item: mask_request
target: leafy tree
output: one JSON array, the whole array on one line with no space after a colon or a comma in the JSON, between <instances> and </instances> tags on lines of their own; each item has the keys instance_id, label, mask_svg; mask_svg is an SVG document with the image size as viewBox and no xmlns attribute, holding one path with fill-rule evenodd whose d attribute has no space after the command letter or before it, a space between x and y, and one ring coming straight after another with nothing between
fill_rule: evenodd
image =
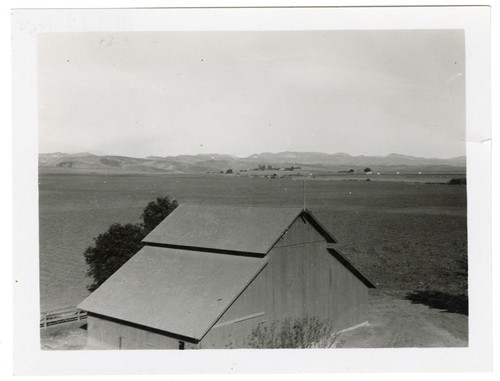
<instances>
[{"instance_id":1,"label":"leafy tree","mask_svg":"<svg viewBox=\"0 0 500 381\"><path fill-rule=\"evenodd\" d=\"M92 277L94 281L88 288L91 292L96 289L129 259L144 246L140 243L144 237L144 231L141 224L112 224L106 232L101 234L94 240L96 244L87 248L84 253L85 259L89 267L87 275Z\"/></svg>"},{"instance_id":2,"label":"leafy tree","mask_svg":"<svg viewBox=\"0 0 500 381\"><path fill-rule=\"evenodd\" d=\"M178 205L177 200L172 200L167 196L163 197L158 197L156 201L153 201L148 204L144 210L141 216L143 220L143 224L146 235L151 231L171 213Z\"/></svg>"},{"instance_id":3,"label":"leafy tree","mask_svg":"<svg viewBox=\"0 0 500 381\"><path fill-rule=\"evenodd\" d=\"M365 168L364 171L365 173L369 172L373 172L372 171L369 167L367 168Z\"/></svg>"},{"instance_id":4,"label":"leafy tree","mask_svg":"<svg viewBox=\"0 0 500 381\"><path fill-rule=\"evenodd\" d=\"M227 169L226 174L232 174L233 172L233 170L231 169Z\"/></svg>"},{"instance_id":5,"label":"leafy tree","mask_svg":"<svg viewBox=\"0 0 500 381\"><path fill-rule=\"evenodd\" d=\"M152 201L145 207L141 216L143 223L133 224L120 224L116 223L111 225L108 230L94 239L94 246L90 246L85 250L84 255L88 268L87 275L93 278L93 282L87 289L92 292L96 289L143 247L142 240L152 230L178 206L177 200L172 200L168 196L164 197L158 197L156 201Z\"/></svg>"}]
</instances>

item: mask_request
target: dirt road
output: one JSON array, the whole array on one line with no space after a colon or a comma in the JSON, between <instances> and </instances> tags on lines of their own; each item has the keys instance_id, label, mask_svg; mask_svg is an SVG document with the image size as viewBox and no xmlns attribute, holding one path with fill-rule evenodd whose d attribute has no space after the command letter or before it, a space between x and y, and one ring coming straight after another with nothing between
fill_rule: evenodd
<instances>
[{"instance_id":1,"label":"dirt road","mask_svg":"<svg viewBox=\"0 0 500 381\"><path fill-rule=\"evenodd\" d=\"M379 290L370 290L368 323L355 329L339 334L336 346L343 348L383 348L422 347L468 347L468 317L463 314L446 312L442 310L429 307L423 304L416 304L404 299L404 292L392 293Z\"/></svg>"}]
</instances>

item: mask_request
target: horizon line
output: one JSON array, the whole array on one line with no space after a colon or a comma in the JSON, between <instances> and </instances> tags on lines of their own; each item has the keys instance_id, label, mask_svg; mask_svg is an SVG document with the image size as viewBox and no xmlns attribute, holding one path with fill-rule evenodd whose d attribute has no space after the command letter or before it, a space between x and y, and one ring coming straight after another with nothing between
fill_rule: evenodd
<instances>
[{"instance_id":1,"label":"horizon line","mask_svg":"<svg viewBox=\"0 0 500 381\"><path fill-rule=\"evenodd\" d=\"M149 157L156 157L163 158L185 156L199 156L206 155L204 156L214 155L227 156L239 159L246 159L256 155L296 153L305 154L341 155L346 155L352 157L387 157L392 155L396 155L421 159L427 159L448 160L460 158L465 158L467 154L443 158L439 157L417 156L392 152L386 155L368 154L355 155L344 152L329 153L320 151L282 151L276 152L266 151L258 153L253 153L246 156L240 156L231 154L214 152L208 153L184 154L170 155L162 156L153 154L145 156L134 156L122 154L100 153L93 153L88 151L72 152L55 151L51 152L38 152L39 155L63 154L68 155L72 155L87 154L95 156L119 156L140 159L146 159Z\"/></svg>"}]
</instances>

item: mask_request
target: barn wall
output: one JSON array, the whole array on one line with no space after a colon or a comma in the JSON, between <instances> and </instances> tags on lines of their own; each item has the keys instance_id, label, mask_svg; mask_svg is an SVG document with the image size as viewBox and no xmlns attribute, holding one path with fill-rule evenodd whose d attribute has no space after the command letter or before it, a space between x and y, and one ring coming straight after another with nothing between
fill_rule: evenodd
<instances>
[{"instance_id":1,"label":"barn wall","mask_svg":"<svg viewBox=\"0 0 500 381\"><path fill-rule=\"evenodd\" d=\"M231 305L201 341L199 345L201 349L218 348L248 348L249 337L252 331L259 323L264 322L267 318L265 301L266 283L266 267L259 274Z\"/></svg>"},{"instance_id":2,"label":"barn wall","mask_svg":"<svg viewBox=\"0 0 500 381\"><path fill-rule=\"evenodd\" d=\"M325 238L307 221L305 217L299 217L289 228L278 241L273 248L287 246L298 244L310 243L315 242L325 242Z\"/></svg>"},{"instance_id":3,"label":"barn wall","mask_svg":"<svg viewBox=\"0 0 500 381\"><path fill-rule=\"evenodd\" d=\"M179 339L125 324L88 314L88 338L87 344L92 347L103 349L179 349ZM185 349L192 349L197 347L196 344L185 342Z\"/></svg>"},{"instance_id":4,"label":"barn wall","mask_svg":"<svg viewBox=\"0 0 500 381\"><path fill-rule=\"evenodd\" d=\"M269 263L223 315L200 342L200 348L245 348L249 346L249 337L254 329L260 324L267 324L273 321L282 321L287 318L315 317L331 325L333 329L341 330L366 321L367 287L327 251L326 241L308 222L299 218L276 244L268 255Z\"/></svg>"},{"instance_id":5,"label":"barn wall","mask_svg":"<svg viewBox=\"0 0 500 381\"><path fill-rule=\"evenodd\" d=\"M315 317L323 321L330 322L335 329L344 329L360 323L366 321L367 287L326 250L326 241L309 223L299 218L268 254L269 262L266 274L266 280L269 292L266 293L266 308L270 320L283 320L287 318Z\"/></svg>"}]
</instances>

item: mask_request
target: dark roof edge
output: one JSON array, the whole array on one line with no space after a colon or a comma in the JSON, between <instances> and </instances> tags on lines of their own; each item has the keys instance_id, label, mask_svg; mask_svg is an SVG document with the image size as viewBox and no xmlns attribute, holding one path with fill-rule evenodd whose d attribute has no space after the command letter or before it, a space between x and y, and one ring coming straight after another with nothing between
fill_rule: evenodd
<instances>
[{"instance_id":1,"label":"dark roof edge","mask_svg":"<svg viewBox=\"0 0 500 381\"><path fill-rule=\"evenodd\" d=\"M269 253L276 244L283 236L295 222L298 218L302 216L306 216L306 217L313 227L325 238L328 243L337 243L337 241L329 231L315 218L309 210L305 209L301 209L297 214L290 222L287 226L279 235L268 249L266 255Z\"/></svg>"},{"instance_id":2,"label":"dark roof edge","mask_svg":"<svg viewBox=\"0 0 500 381\"><path fill-rule=\"evenodd\" d=\"M230 205L225 203L217 204L195 203L184 202L178 206L184 205L187 206L192 206L213 207L217 207L238 208L242 208L265 209L296 209L298 210L302 208L299 206L291 206L269 205L262 205L248 204L244 204Z\"/></svg>"},{"instance_id":3,"label":"dark roof edge","mask_svg":"<svg viewBox=\"0 0 500 381\"><path fill-rule=\"evenodd\" d=\"M332 247L327 247L328 252L330 253L340 262L363 283L369 288L376 288L374 284L363 275L352 263L347 260L347 258L336 249Z\"/></svg>"},{"instance_id":4,"label":"dark roof edge","mask_svg":"<svg viewBox=\"0 0 500 381\"><path fill-rule=\"evenodd\" d=\"M267 255L273 248L276 244L283 236L289 229L297 219L303 212L303 210L300 210L293 218L287 226L281 232L276 239L275 239L267 250L265 254Z\"/></svg>"},{"instance_id":5,"label":"dark roof edge","mask_svg":"<svg viewBox=\"0 0 500 381\"><path fill-rule=\"evenodd\" d=\"M133 327L138 328L175 339L185 341L194 344L198 344L201 340L196 338L182 335L152 327L139 324L134 322L96 313L92 311L84 310L89 314L105 320L111 321L117 323Z\"/></svg>"},{"instance_id":6,"label":"dark roof edge","mask_svg":"<svg viewBox=\"0 0 500 381\"><path fill-rule=\"evenodd\" d=\"M307 216L310 220L309 222L319 231L329 244L330 243L337 243L337 239L320 223L312 213L312 212L306 209L304 209L301 214L302 215L303 214Z\"/></svg>"},{"instance_id":7,"label":"dark roof edge","mask_svg":"<svg viewBox=\"0 0 500 381\"><path fill-rule=\"evenodd\" d=\"M268 264L268 262L264 262L262 266L257 270L255 274L236 295L222 312L217 317L209 326L207 330L202 334L199 340L201 342L203 339L208 333L212 328L224 314L235 302L239 297L259 275Z\"/></svg>"},{"instance_id":8,"label":"dark roof edge","mask_svg":"<svg viewBox=\"0 0 500 381\"><path fill-rule=\"evenodd\" d=\"M172 249L184 250L189 251L206 252L218 254L225 254L241 256L252 257L257 257L261 258L265 256L266 253L258 252L249 252L243 251L229 250L210 248L192 246L182 245L165 244L163 243L149 242L145 240L140 241L146 246L157 247Z\"/></svg>"}]
</instances>

